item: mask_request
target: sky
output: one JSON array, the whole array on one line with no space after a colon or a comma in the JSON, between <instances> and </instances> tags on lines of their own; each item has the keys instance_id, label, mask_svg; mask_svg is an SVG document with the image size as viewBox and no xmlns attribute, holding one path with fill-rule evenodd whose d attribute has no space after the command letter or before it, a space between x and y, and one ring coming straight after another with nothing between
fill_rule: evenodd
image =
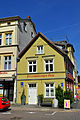
<instances>
[{"instance_id":1,"label":"sky","mask_svg":"<svg viewBox=\"0 0 80 120\"><path fill-rule=\"evenodd\" d=\"M0 18L14 16L20 16L22 18L27 18L25 17L30 16L35 25L37 33L40 31L41 32L50 40L54 41L65 40L65 36L69 37L68 38L69 44L70 42L73 46L75 50L75 53L74 53L77 63L77 69L80 75L80 41L80 0L12 0L6 0L2 1L2 0L0 2Z\"/></svg>"}]
</instances>

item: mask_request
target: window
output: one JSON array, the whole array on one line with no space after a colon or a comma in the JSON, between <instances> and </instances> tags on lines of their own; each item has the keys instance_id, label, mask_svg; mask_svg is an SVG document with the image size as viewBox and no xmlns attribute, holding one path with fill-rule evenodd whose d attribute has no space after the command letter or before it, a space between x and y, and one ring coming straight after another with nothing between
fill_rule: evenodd
<instances>
[{"instance_id":1,"label":"window","mask_svg":"<svg viewBox=\"0 0 80 120\"><path fill-rule=\"evenodd\" d=\"M6 70L10 70L11 68L11 56L5 56L4 61L4 69Z\"/></svg>"},{"instance_id":2,"label":"window","mask_svg":"<svg viewBox=\"0 0 80 120\"><path fill-rule=\"evenodd\" d=\"M1 68L1 55L0 57L0 70Z\"/></svg>"},{"instance_id":3,"label":"window","mask_svg":"<svg viewBox=\"0 0 80 120\"><path fill-rule=\"evenodd\" d=\"M46 83L45 86L45 97L54 97L54 83Z\"/></svg>"},{"instance_id":4,"label":"window","mask_svg":"<svg viewBox=\"0 0 80 120\"><path fill-rule=\"evenodd\" d=\"M33 39L33 32L31 32L31 36Z\"/></svg>"},{"instance_id":5,"label":"window","mask_svg":"<svg viewBox=\"0 0 80 120\"><path fill-rule=\"evenodd\" d=\"M0 44L1 46L2 36L2 35L0 35Z\"/></svg>"},{"instance_id":6,"label":"window","mask_svg":"<svg viewBox=\"0 0 80 120\"><path fill-rule=\"evenodd\" d=\"M52 72L53 70L53 60L52 59L50 60L45 60L45 72Z\"/></svg>"},{"instance_id":7,"label":"window","mask_svg":"<svg viewBox=\"0 0 80 120\"><path fill-rule=\"evenodd\" d=\"M24 31L28 32L27 31L27 25L24 21Z\"/></svg>"},{"instance_id":8,"label":"window","mask_svg":"<svg viewBox=\"0 0 80 120\"><path fill-rule=\"evenodd\" d=\"M29 72L32 73L36 72L36 61L30 61L28 62L29 66Z\"/></svg>"},{"instance_id":9,"label":"window","mask_svg":"<svg viewBox=\"0 0 80 120\"><path fill-rule=\"evenodd\" d=\"M37 46L37 53L39 54L43 54L43 46Z\"/></svg>"},{"instance_id":10,"label":"window","mask_svg":"<svg viewBox=\"0 0 80 120\"><path fill-rule=\"evenodd\" d=\"M12 39L12 33L8 33L10 34L6 34L6 38L5 43L7 45L11 45Z\"/></svg>"},{"instance_id":11,"label":"window","mask_svg":"<svg viewBox=\"0 0 80 120\"><path fill-rule=\"evenodd\" d=\"M10 22L8 22L8 26L10 26Z\"/></svg>"}]
</instances>

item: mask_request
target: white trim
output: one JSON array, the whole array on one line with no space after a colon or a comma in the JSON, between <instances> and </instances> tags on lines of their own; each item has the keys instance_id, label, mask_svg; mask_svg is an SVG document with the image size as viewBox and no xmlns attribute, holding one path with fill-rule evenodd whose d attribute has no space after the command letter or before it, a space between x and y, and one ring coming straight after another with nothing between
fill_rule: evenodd
<instances>
[{"instance_id":1,"label":"white trim","mask_svg":"<svg viewBox=\"0 0 80 120\"><path fill-rule=\"evenodd\" d=\"M50 59L44 59L44 72L49 72L54 72L54 60L52 57L52 59L48 58ZM51 71L50 70L50 64L52 64L53 66L53 70ZM46 65L48 65L49 67L49 71L46 71ZM46 60L48 60L48 63L45 63ZM50 63L50 60L52 60L52 63Z\"/></svg>"},{"instance_id":2,"label":"white trim","mask_svg":"<svg viewBox=\"0 0 80 120\"><path fill-rule=\"evenodd\" d=\"M37 61L36 60L28 60L28 73L37 73L37 66ZM33 67L34 66L32 65L36 65L36 72L33 72ZM32 66L32 72L29 72L29 66L31 66ZM31 65L29 63L29 62L33 62L32 63ZM33 64L34 61L36 62L35 64Z\"/></svg>"},{"instance_id":3,"label":"white trim","mask_svg":"<svg viewBox=\"0 0 80 120\"><path fill-rule=\"evenodd\" d=\"M45 46L41 45L39 46L37 46L37 54L45 54L44 53L44 47ZM38 51L39 51L38 48L40 47L40 53ZM42 47L43 50L41 50L41 46Z\"/></svg>"},{"instance_id":4,"label":"white trim","mask_svg":"<svg viewBox=\"0 0 80 120\"><path fill-rule=\"evenodd\" d=\"M45 92L44 97L47 98L55 98L55 83L51 82L53 83L46 82L48 83L44 83L44 90ZM46 96L46 88L49 88L49 96ZM51 96L51 90L50 92L51 88L53 88L54 92L54 96ZM49 87L46 87L46 84L49 84ZM50 86L50 84L53 84L53 87Z\"/></svg>"}]
</instances>

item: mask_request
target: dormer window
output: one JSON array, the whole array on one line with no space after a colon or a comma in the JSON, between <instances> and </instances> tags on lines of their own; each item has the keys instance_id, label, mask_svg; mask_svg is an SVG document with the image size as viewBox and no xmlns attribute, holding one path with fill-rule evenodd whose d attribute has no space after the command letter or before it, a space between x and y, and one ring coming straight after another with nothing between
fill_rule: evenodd
<instances>
[{"instance_id":1,"label":"dormer window","mask_svg":"<svg viewBox=\"0 0 80 120\"><path fill-rule=\"evenodd\" d=\"M43 54L43 46L37 46L37 54Z\"/></svg>"},{"instance_id":2,"label":"dormer window","mask_svg":"<svg viewBox=\"0 0 80 120\"><path fill-rule=\"evenodd\" d=\"M24 31L28 32L27 31L27 25L24 21Z\"/></svg>"}]
</instances>

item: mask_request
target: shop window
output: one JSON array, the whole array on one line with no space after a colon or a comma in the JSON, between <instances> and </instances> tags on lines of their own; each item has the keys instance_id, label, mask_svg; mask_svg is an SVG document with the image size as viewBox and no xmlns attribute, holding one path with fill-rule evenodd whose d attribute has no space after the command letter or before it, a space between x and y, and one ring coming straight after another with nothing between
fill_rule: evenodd
<instances>
[{"instance_id":1,"label":"shop window","mask_svg":"<svg viewBox=\"0 0 80 120\"><path fill-rule=\"evenodd\" d=\"M36 61L30 61L28 62L29 68L29 73L33 73L36 72Z\"/></svg>"},{"instance_id":2,"label":"shop window","mask_svg":"<svg viewBox=\"0 0 80 120\"><path fill-rule=\"evenodd\" d=\"M4 69L6 70L10 70L11 68L11 56L5 56L4 59Z\"/></svg>"},{"instance_id":3,"label":"shop window","mask_svg":"<svg viewBox=\"0 0 80 120\"><path fill-rule=\"evenodd\" d=\"M54 83L46 83L45 86L45 97L54 97Z\"/></svg>"},{"instance_id":4,"label":"shop window","mask_svg":"<svg viewBox=\"0 0 80 120\"><path fill-rule=\"evenodd\" d=\"M37 46L37 54L43 54L43 46Z\"/></svg>"},{"instance_id":5,"label":"shop window","mask_svg":"<svg viewBox=\"0 0 80 120\"><path fill-rule=\"evenodd\" d=\"M7 45L11 45L12 41L12 33L8 33L10 34L6 34L5 39L5 44Z\"/></svg>"},{"instance_id":6,"label":"shop window","mask_svg":"<svg viewBox=\"0 0 80 120\"><path fill-rule=\"evenodd\" d=\"M53 72L53 60L52 59L50 60L45 60L45 72Z\"/></svg>"},{"instance_id":7,"label":"shop window","mask_svg":"<svg viewBox=\"0 0 80 120\"><path fill-rule=\"evenodd\" d=\"M2 39L2 35L0 33L0 44L1 46Z\"/></svg>"}]
</instances>

